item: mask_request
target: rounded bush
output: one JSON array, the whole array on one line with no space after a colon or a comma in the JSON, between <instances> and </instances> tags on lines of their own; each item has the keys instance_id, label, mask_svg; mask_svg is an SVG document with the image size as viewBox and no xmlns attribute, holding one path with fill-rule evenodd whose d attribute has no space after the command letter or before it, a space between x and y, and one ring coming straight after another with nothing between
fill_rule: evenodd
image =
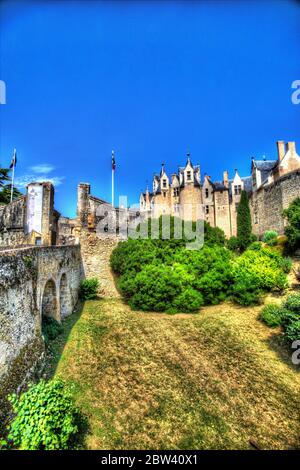
<instances>
[{"instance_id":1,"label":"rounded bush","mask_svg":"<svg viewBox=\"0 0 300 470\"><path fill-rule=\"evenodd\" d=\"M80 420L80 416L69 393L61 380L57 379L47 382L42 380L36 385L31 385L28 390L19 397L16 395L12 395L8 398L12 405L15 416L9 427L8 442L11 441L14 448L18 448L22 450L62 450L72 448L74 441L79 429L78 425Z\"/></svg>"},{"instance_id":2,"label":"rounded bush","mask_svg":"<svg viewBox=\"0 0 300 470\"><path fill-rule=\"evenodd\" d=\"M288 296L284 302L283 305L286 309L296 313L300 316L300 294L292 294Z\"/></svg>"},{"instance_id":3,"label":"rounded bush","mask_svg":"<svg viewBox=\"0 0 300 470\"><path fill-rule=\"evenodd\" d=\"M130 306L135 309L140 309L146 311L165 311L172 307L172 304L176 296L182 292L181 284L181 280L171 267L162 265L162 266L149 265L137 274L132 282L133 287L132 294L129 301Z\"/></svg>"}]
</instances>

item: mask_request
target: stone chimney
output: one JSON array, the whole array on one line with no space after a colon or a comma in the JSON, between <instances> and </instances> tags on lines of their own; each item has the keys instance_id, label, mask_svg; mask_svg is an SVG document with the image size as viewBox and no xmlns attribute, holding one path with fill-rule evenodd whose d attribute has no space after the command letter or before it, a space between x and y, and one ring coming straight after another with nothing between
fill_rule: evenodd
<instances>
[{"instance_id":1,"label":"stone chimney","mask_svg":"<svg viewBox=\"0 0 300 470\"><path fill-rule=\"evenodd\" d=\"M77 193L77 216L82 224L82 225L86 225L87 223L88 209L88 200L90 193L90 184L86 183L80 183L78 184Z\"/></svg>"},{"instance_id":2,"label":"stone chimney","mask_svg":"<svg viewBox=\"0 0 300 470\"><path fill-rule=\"evenodd\" d=\"M292 154L294 155L296 152L295 142L288 142L287 145L287 151L288 149L291 153Z\"/></svg>"},{"instance_id":3,"label":"stone chimney","mask_svg":"<svg viewBox=\"0 0 300 470\"><path fill-rule=\"evenodd\" d=\"M283 141L277 141L278 158L278 161L281 162L284 157L285 153L285 142Z\"/></svg>"},{"instance_id":4,"label":"stone chimney","mask_svg":"<svg viewBox=\"0 0 300 470\"><path fill-rule=\"evenodd\" d=\"M223 173L223 183L226 188L230 187L229 186L229 179L228 170L225 170Z\"/></svg>"}]
</instances>

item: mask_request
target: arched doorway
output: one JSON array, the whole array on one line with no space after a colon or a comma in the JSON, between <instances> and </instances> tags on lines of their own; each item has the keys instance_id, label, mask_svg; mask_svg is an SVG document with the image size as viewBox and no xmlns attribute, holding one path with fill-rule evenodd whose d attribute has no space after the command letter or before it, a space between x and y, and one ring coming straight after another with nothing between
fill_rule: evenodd
<instances>
[{"instance_id":1,"label":"arched doorway","mask_svg":"<svg viewBox=\"0 0 300 470\"><path fill-rule=\"evenodd\" d=\"M49 317L51 317L57 320L58 320L57 312L57 308L56 287L54 282L52 279L48 280L45 286L43 295L42 300L42 316Z\"/></svg>"},{"instance_id":2,"label":"arched doorway","mask_svg":"<svg viewBox=\"0 0 300 470\"><path fill-rule=\"evenodd\" d=\"M72 300L68 283L67 274L63 273L60 280L60 310L61 318L63 318L71 314L72 312Z\"/></svg>"}]
</instances>

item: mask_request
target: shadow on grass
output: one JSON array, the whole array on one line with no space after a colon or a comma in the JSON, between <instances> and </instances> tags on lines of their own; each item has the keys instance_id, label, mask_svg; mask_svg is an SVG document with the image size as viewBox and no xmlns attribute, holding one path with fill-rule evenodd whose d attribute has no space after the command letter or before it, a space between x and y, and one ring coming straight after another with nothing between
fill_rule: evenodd
<instances>
[{"instance_id":1,"label":"shadow on grass","mask_svg":"<svg viewBox=\"0 0 300 470\"><path fill-rule=\"evenodd\" d=\"M73 313L62 321L62 331L55 339L47 341L45 344L46 354L45 366L43 370L43 378L50 381L54 376L59 362L72 330L80 318L84 308L84 301L79 301ZM78 432L71 444L71 449L85 449L85 438L90 430L88 418L78 410L77 420Z\"/></svg>"},{"instance_id":2,"label":"shadow on grass","mask_svg":"<svg viewBox=\"0 0 300 470\"><path fill-rule=\"evenodd\" d=\"M292 363L292 355L295 350L290 347L284 340L283 334L280 332L276 332L274 331L269 338L264 341L270 349L275 352L279 359L287 365L291 369L295 372L300 373L300 367Z\"/></svg>"},{"instance_id":3,"label":"shadow on grass","mask_svg":"<svg viewBox=\"0 0 300 470\"><path fill-rule=\"evenodd\" d=\"M55 374L59 361L61 357L66 344L73 328L77 322L80 318L84 308L84 301L79 301L73 313L62 321L62 331L54 340L50 340L45 343L46 355L45 367L43 371L43 377L49 381Z\"/></svg>"}]
</instances>

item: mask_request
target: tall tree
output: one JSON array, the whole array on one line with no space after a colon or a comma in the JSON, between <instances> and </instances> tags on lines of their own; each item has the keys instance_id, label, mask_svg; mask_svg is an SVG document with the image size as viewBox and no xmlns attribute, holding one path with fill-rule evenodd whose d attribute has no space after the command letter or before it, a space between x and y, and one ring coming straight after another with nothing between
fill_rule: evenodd
<instances>
[{"instance_id":1,"label":"tall tree","mask_svg":"<svg viewBox=\"0 0 300 470\"><path fill-rule=\"evenodd\" d=\"M238 206L237 213L237 236L240 249L243 251L247 248L251 240L251 230L252 232L251 217L249 203L248 194L243 189L241 196L240 202Z\"/></svg>"},{"instance_id":2,"label":"tall tree","mask_svg":"<svg viewBox=\"0 0 300 470\"><path fill-rule=\"evenodd\" d=\"M287 224L285 228L285 233L287 240L285 248L288 253L292 254L300 248L300 198L298 197L290 204L288 208L283 211L283 216L287 219Z\"/></svg>"},{"instance_id":3,"label":"tall tree","mask_svg":"<svg viewBox=\"0 0 300 470\"><path fill-rule=\"evenodd\" d=\"M9 174L11 170L9 169L0 167L0 203L5 204L9 203L10 202L11 190L11 178ZM15 187L13 190L13 199L14 199L20 196L21 194Z\"/></svg>"}]
</instances>

